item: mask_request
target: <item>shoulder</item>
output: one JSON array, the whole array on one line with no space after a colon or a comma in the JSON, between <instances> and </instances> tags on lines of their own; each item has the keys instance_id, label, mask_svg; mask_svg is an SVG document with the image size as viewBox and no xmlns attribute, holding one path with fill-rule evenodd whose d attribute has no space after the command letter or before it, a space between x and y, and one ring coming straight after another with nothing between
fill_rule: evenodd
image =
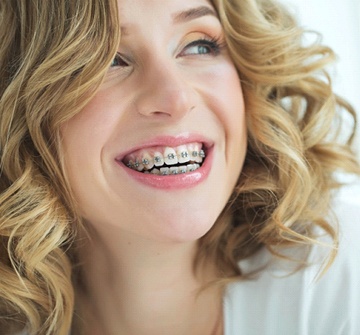
<instances>
[{"instance_id":1,"label":"shoulder","mask_svg":"<svg viewBox=\"0 0 360 335\"><path fill-rule=\"evenodd\" d=\"M345 277L346 273L349 279L355 277L360 280L360 197L360 179L356 177L347 176L345 180L346 184L335 193L332 204L335 218L336 219L339 233L339 246L338 255L334 262L333 266L329 269L329 273L328 277L333 276L337 276L342 277L342 283L347 279ZM350 287L354 290L357 289L359 285L355 285L355 287Z\"/></svg>"},{"instance_id":2,"label":"shoulder","mask_svg":"<svg viewBox=\"0 0 360 335\"><path fill-rule=\"evenodd\" d=\"M353 232L360 232L360 179L359 177L344 175L340 175L339 179L346 184L335 192L332 203L335 214L338 220L340 232L340 239L343 233L347 237L351 236Z\"/></svg>"},{"instance_id":3,"label":"shoulder","mask_svg":"<svg viewBox=\"0 0 360 335\"><path fill-rule=\"evenodd\" d=\"M280 261L274 266L270 266L253 279L235 282L227 288L224 303L224 311L226 335L237 335L241 329L246 334L248 330L254 335L290 334L297 335L313 334L322 335L332 334L355 335L359 334L360 327L360 181L358 177L340 176L345 179L346 185L335 192L332 205L334 226L338 225L339 235L339 249L337 257L328 271L319 278L322 262L327 254L327 248L319 246L314 246L307 259L311 265L300 271L290 274L282 269L286 268L286 263ZM258 264L266 264L272 257L264 250L253 258L245 262L245 267L251 268L251 262Z\"/></svg>"}]
</instances>

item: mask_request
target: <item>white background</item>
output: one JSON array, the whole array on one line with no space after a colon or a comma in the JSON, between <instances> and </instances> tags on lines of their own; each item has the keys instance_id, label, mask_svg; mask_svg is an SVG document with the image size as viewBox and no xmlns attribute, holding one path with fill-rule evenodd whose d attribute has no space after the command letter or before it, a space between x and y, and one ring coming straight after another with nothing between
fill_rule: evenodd
<instances>
[{"instance_id":1,"label":"white background","mask_svg":"<svg viewBox=\"0 0 360 335\"><path fill-rule=\"evenodd\" d=\"M356 109L360 120L360 0L281 0L296 16L301 26L310 30L315 30L321 33L323 37L323 43L331 47L337 55L338 60L331 72L333 80L334 91L348 100ZM357 138L354 146L360 159L360 126L359 124Z\"/></svg>"}]
</instances>

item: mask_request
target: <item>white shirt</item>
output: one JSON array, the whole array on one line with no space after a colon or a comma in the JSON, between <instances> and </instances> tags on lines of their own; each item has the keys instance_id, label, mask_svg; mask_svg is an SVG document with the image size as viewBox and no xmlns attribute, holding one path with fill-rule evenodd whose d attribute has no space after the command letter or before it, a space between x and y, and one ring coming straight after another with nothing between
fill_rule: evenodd
<instances>
[{"instance_id":1,"label":"white shirt","mask_svg":"<svg viewBox=\"0 0 360 335\"><path fill-rule=\"evenodd\" d=\"M338 254L334 262L330 268L322 277L318 278L319 270L321 271L321 262L324 258L326 247L315 246L309 255L308 259L313 265L289 275L289 262L283 261L278 261L262 272L254 279L235 282L228 287L224 299L224 313L225 335L360 335L360 184L358 179L352 179L351 184L344 187L338 192L333 202L333 208L338 219L340 234L340 242ZM239 264L248 271L268 262L271 258L269 253L264 250L253 257Z\"/></svg>"}]
</instances>

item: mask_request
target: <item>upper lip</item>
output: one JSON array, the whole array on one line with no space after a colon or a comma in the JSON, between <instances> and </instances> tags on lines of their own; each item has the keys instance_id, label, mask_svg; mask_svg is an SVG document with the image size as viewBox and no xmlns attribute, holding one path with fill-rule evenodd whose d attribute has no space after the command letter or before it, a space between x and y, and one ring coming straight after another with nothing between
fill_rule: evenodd
<instances>
[{"instance_id":1,"label":"upper lip","mask_svg":"<svg viewBox=\"0 0 360 335\"><path fill-rule=\"evenodd\" d=\"M167 136L168 135L164 135L153 137L155 138L148 139L129 149L117 155L116 160L121 161L127 155L137 150L160 146L176 147L182 145L195 142L203 143L203 148L206 150L213 146L213 141L209 140L209 139L202 135L196 134L184 134L176 136L171 135Z\"/></svg>"}]
</instances>

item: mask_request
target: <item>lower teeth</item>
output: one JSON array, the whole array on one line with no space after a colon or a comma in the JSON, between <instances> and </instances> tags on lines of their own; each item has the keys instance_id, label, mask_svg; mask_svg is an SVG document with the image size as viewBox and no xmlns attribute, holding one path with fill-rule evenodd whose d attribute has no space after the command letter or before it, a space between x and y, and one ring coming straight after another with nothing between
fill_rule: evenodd
<instances>
[{"instance_id":1,"label":"lower teeth","mask_svg":"<svg viewBox=\"0 0 360 335\"><path fill-rule=\"evenodd\" d=\"M150 170L141 171L144 173L150 173L152 174L165 176L172 175L183 174L188 172L192 172L200 168L200 164L195 163L193 164L189 164L185 166L171 167L163 167L159 169L155 168L154 168Z\"/></svg>"}]
</instances>

